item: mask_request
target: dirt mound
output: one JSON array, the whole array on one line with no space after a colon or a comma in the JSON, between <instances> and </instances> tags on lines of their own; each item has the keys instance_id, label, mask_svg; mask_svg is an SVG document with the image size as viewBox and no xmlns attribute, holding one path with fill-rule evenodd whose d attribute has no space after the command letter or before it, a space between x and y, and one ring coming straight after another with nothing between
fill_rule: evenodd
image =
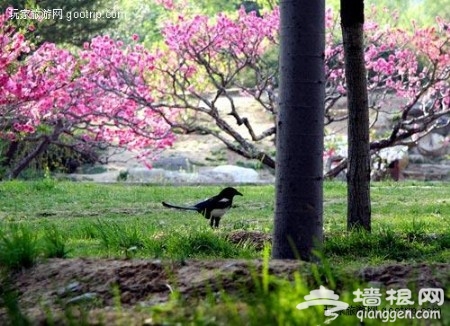
<instances>
[{"instance_id":1,"label":"dirt mound","mask_svg":"<svg viewBox=\"0 0 450 326\"><path fill-rule=\"evenodd\" d=\"M103 311L107 316L114 316L114 308L119 300L121 308L125 311L137 306L144 307L169 301L171 294L175 291L185 299L202 297L223 289L229 293L240 291L244 288L250 291L254 285L254 275L258 275L262 268L262 262L257 260L239 260L201 261L197 260L176 262L153 260L72 259L51 259L17 275L14 280L15 286L19 291L19 303L25 314L32 320L37 322L45 320L46 316L43 306L50 308L53 315L58 315L70 305L87 304L90 308L90 314L99 314ZM302 266L306 264L296 261L271 261L269 269L270 273L289 277ZM0 309L0 320L5 320L5 312Z\"/></svg>"},{"instance_id":2,"label":"dirt mound","mask_svg":"<svg viewBox=\"0 0 450 326\"><path fill-rule=\"evenodd\" d=\"M419 288L446 288L446 286L450 285L450 264L415 264L414 265L400 264L376 267L370 267L362 269L360 273L360 280L368 282L376 282L383 286L399 288L408 288L412 286Z\"/></svg>"},{"instance_id":3,"label":"dirt mound","mask_svg":"<svg viewBox=\"0 0 450 326\"><path fill-rule=\"evenodd\" d=\"M249 244L255 247L256 250L262 250L265 245L272 242L272 236L266 233L255 231L234 231L227 236L228 241L232 242L232 243L240 245L245 244Z\"/></svg>"},{"instance_id":4,"label":"dirt mound","mask_svg":"<svg viewBox=\"0 0 450 326\"><path fill-rule=\"evenodd\" d=\"M254 277L262 270L262 262L258 260L232 260L200 261L196 260L175 262L152 260L74 259L51 259L17 275L14 280L15 286L19 291L20 305L26 314L34 321L45 320L46 316L42 307L49 307L56 314L72 304L88 303L92 314L102 315L102 318L114 318L114 308L119 300L124 313L137 306L145 307L168 301L173 290L186 299L206 296L209 293L224 289L228 293L234 293L244 288L251 292L254 282ZM398 264L386 266L365 268L357 275L352 275L363 282L378 282L380 287L385 286L400 288L410 286L446 288L450 283L450 264L438 264L428 265L422 264L412 265ZM270 262L269 270L271 274L290 279L298 269L308 274L308 264L297 261L286 261L274 260ZM5 318L0 309L0 321Z\"/></svg>"}]
</instances>

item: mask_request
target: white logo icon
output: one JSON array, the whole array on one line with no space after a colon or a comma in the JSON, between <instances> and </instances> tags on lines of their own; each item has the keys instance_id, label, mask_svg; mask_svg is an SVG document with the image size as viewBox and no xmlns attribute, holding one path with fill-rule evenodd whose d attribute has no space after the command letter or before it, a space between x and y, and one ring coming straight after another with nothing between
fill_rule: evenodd
<instances>
[{"instance_id":1,"label":"white logo icon","mask_svg":"<svg viewBox=\"0 0 450 326\"><path fill-rule=\"evenodd\" d=\"M349 304L337 300L339 299L339 295L334 294L334 291L329 290L322 286L317 290L310 291L309 295L304 296L304 298L307 302L301 303L296 306L297 309L302 310L307 308L311 306L321 305L328 306L334 306L334 308L329 308L324 311L324 315L327 317L333 317L326 320L325 319L325 323L328 324L339 316L336 312L344 310L348 308Z\"/></svg>"}]
</instances>

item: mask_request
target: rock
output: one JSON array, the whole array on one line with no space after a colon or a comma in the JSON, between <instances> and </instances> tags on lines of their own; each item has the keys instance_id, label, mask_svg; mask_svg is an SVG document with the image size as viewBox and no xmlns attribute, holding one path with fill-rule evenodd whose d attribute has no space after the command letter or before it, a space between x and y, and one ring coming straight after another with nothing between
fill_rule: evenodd
<instances>
[{"instance_id":1,"label":"rock","mask_svg":"<svg viewBox=\"0 0 450 326\"><path fill-rule=\"evenodd\" d=\"M175 171L184 171L191 172L193 167L191 166L193 165L191 161L186 157L182 156L170 156L172 157L167 157L161 158L153 162L153 167L156 168L162 168L166 170Z\"/></svg>"},{"instance_id":2,"label":"rock","mask_svg":"<svg viewBox=\"0 0 450 326\"><path fill-rule=\"evenodd\" d=\"M67 304L75 304L84 302L88 302L93 300L98 297L98 294L94 292L89 292L72 298L67 301Z\"/></svg>"},{"instance_id":3,"label":"rock","mask_svg":"<svg viewBox=\"0 0 450 326\"><path fill-rule=\"evenodd\" d=\"M437 120L437 126L434 132L440 134L444 136L449 136L450 134L450 115L445 116L441 117Z\"/></svg>"},{"instance_id":4,"label":"rock","mask_svg":"<svg viewBox=\"0 0 450 326\"><path fill-rule=\"evenodd\" d=\"M63 297L69 294L70 293L80 292L82 288L81 284L79 282L75 281L68 284L68 285L64 287L59 289L57 292L58 296Z\"/></svg>"},{"instance_id":5,"label":"rock","mask_svg":"<svg viewBox=\"0 0 450 326\"><path fill-rule=\"evenodd\" d=\"M213 179L207 176L202 175L198 173L174 172L176 171L166 171L166 179L165 177L166 182L178 184L179 183L213 183L214 181Z\"/></svg>"},{"instance_id":6,"label":"rock","mask_svg":"<svg viewBox=\"0 0 450 326\"><path fill-rule=\"evenodd\" d=\"M189 173L182 171L170 171L159 168L147 169L149 168L133 168L128 170L128 174L127 181L134 182L157 183L213 183L214 179L206 175L202 175L198 173Z\"/></svg>"},{"instance_id":7,"label":"rock","mask_svg":"<svg viewBox=\"0 0 450 326\"><path fill-rule=\"evenodd\" d=\"M165 180L165 176L166 172L164 169L156 168L150 169L143 167L134 167L136 168L131 168L128 170L128 174L127 181L138 182L162 182Z\"/></svg>"},{"instance_id":8,"label":"rock","mask_svg":"<svg viewBox=\"0 0 450 326\"><path fill-rule=\"evenodd\" d=\"M383 159L389 164L395 161L408 161L408 146L399 145L395 146L381 149L379 152L379 156Z\"/></svg>"},{"instance_id":9,"label":"rock","mask_svg":"<svg viewBox=\"0 0 450 326\"><path fill-rule=\"evenodd\" d=\"M407 170L404 171L405 176L411 179L421 180L426 181L446 181L450 180L450 165L442 164L410 164Z\"/></svg>"},{"instance_id":10,"label":"rock","mask_svg":"<svg viewBox=\"0 0 450 326\"><path fill-rule=\"evenodd\" d=\"M230 183L234 182L234 177L227 173L223 173L215 171L214 172L214 168L206 168L199 171L199 174L206 178L211 179L210 183Z\"/></svg>"},{"instance_id":11,"label":"rock","mask_svg":"<svg viewBox=\"0 0 450 326\"><path fill-rule=\"evenodd\" d=\"M132 182L159 183L172 183L176 184L189 183L255 183L261 182L259 175L254 169L241 167L232 165L224 165L212 168L204 167L198 169L198 172L190 173L183 171L171 171L159 168L155 168L151 169L139 167L131 168L128 170L127 181Z\"/></svg>"},{"instance_id":12,"label":"rock","mask_svg":"<svg viewBox=\"0 0 450 326\"><path fill-rule=\"evenodd\" d=\"M447 145L445 137L437 133L430 133L419 140L417 144L418 149L421 154L427 156L435 157L439 157L446 154L447 150Z\"/></svg>"},{"instance_id":13,"label":"rock","mask_svg":"<svg viewBox=\"0 0 450 326\"><path fill-rule=\"evenodd\" d=\"M409 156L409 160L411 163L422 164L426 162L427 161L425 157L423 155L419 154L410 154Z\"/></svg>"},{"instance_id":14,"label":"rock","mask_svg":"<svg viewBox=\"0 0 450 326\"><path fill-rule=\"evenodd\" d=\"M383 287L383 283L379 281L371 281L367 283L367 287L370 287L379 289Z\"/></svg>"},{"instance_id":15,"label":"rock","mask_svg":"<svg viewBox=\"0 0 450 326\"><path fill-rule=\"evenodd\" d=\"M210 175L214 176L215 175L219 178L224 178L220 174L227 176L232 182L239 183L254 183L260 181L258 173L254 169L241 167L233 165L224 165L213 168Z\"/></svg>"}]
</instances>

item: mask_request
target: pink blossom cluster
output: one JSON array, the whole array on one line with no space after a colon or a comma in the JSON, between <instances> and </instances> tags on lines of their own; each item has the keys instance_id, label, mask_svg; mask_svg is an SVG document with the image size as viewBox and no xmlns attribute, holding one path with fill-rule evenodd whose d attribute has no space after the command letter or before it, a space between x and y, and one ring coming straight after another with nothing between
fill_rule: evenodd
<instances>
[{"instance_id":1,"label":"pink blossom cluster","mask_svg":"<svg viewBox=\"0 0 450 326\"><path fill-rule=\"evenodd\" d=\"M259 17L253 12L247 14L243 8L238 11L237 18L221 13L214 17L199 15L189 18L180 15L175 22L169 23L162 30L168 50L164 55L168 58L172 58L167 62L175 65L170 70L181 69L185 77L191 77L196 74L197 78L206 79L205 74L211 76L217 73L226 77L237 72L247 65L256 63L261 55L278 42L278 33L279 13L278 9Z\"/></svg>"},{"instance_id":2,"label":"pink blossom cluster","mask_svg":"<svg viewBox=\"0 0 450 326\"><path fill-rule=\"evenodd\" d=\"M212 18L202 15L197 15L191 19L187 19L183 16L179 16L178 21L166 25L163 30L165 41L170 50L185 54L187 57L194 58L198 55L208 51L207 55L211 58L225 51L231 55L238 56L243 56L251 58L260 54L267 49L269 42L273 43L277 42L279 15L279 11L275 10L262 17L258 17L255 12L248 13L248 15L243 8L239 10L237 18L232 18L225 14L221 13L216 17Z\"/></svg>"},{"instance_id":3,"label":"pink blossom cluster","mask_svg":"<svg viewBox=\"0 0 450 326\"><path fill-rule=\"evenodd\" d=\"M366 47L365 54L365 59L368 76L368 86L370 91L379 91L397 94L399 96L407 99L406 104L397 110L407 110L414 103L432 95L441 107L443 103L448 109L448 99L450 70L450 30L444 27L449 24L438 17L437 22L438 28L420 28L416 26L412 31L396 28L380 26L374 22L367 22L365 26ZM333 90L345 94L345 80L343 63L344 57L341 43L336 42L336 38L327 36L326 59L326 68L328 82L336 86ZM334 34L328 30L327 35Z\"/></svg>"}]
</instances>

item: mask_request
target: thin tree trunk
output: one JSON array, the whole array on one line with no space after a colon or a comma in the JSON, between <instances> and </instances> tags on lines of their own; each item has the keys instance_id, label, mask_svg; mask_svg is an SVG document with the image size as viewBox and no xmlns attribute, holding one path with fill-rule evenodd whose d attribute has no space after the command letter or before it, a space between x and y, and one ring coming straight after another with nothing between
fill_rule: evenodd
<instances>
[{"instance_id":1,"label":"thin tree trunk","mask_svg":"<svg viewBox=\"0 0 450 326\"><path fill-rule=\"evenodd\" d=\"M276 196L275 223L272 257L276 259L291 259L300 258L309 261L312 257L312 250L322 244L323 182L323 146L324 102L325 91L324 68L325 26L324 22L325 8L324 0L281 0L280 5L281 20L280 25L280 107L277 124Z\"/></svg>"},{"instance_id":2,"label":"thin tree trunk","mask_svg":"<svg viewBox=\"0 0 450 326\"><path fill-rule=\"evenodd\" d=\"M8 149L5 154L4 159L5 160L1 161L2 166L7 167L9 167L13 161L14 158L19 148L19 142L17 141L11 141L9 145Z\"/></svg>"},{"instance_id":3,"label":"thin tree trunk","mask_svg":"<svg viewBox=\"0 0 450 326\"><path fill-rule=\"evenodd\" d=\"M370 175L370 150L369 127L369 116L366 71L364 57L364 34L363 30L364 18L364 0L341 0L341 23L343 38L345 61L345 74L347 86L348 114L348 170L347 174L348 188L348 196L347 227L350 231L355 228L361 228L371 231Z\"/></svg>"},{"instance_id":4,"label":"thin tree trunk","mask_svg":"<svg viewBox=\"0 0 450 326\"><path fill-rule=\"evenodd\" d=\"M58 121L51 135L43 137L41 141L36 148L23 158L10 170L9 175L9 179L16 179L19 175L32 161L34 159L46 151L51 142L57 140L63 130L63 125L62 121Z\"/></svg>"}]
</instances>

